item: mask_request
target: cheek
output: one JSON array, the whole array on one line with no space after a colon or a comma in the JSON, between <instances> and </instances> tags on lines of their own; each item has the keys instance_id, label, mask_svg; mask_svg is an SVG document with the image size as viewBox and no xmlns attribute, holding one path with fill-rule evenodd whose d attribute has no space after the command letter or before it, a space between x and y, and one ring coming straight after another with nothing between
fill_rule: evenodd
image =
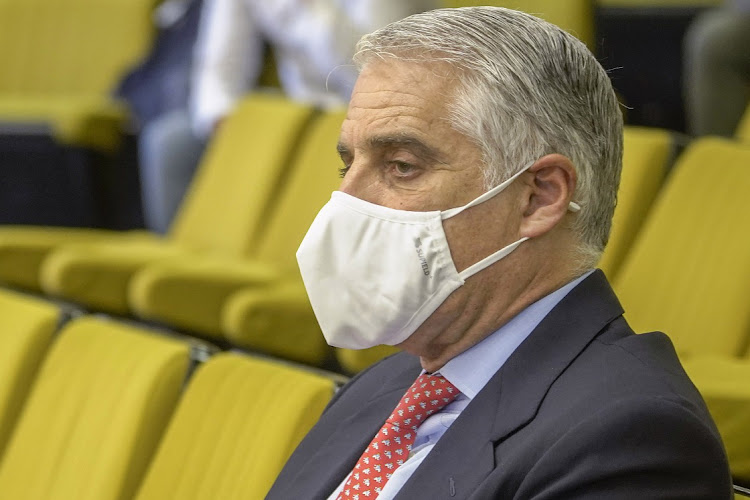
<instances>
[{"instance_id":1,"label":"cheek","mask_svg":"<svg viewBox=\"0 0 750 500\"><path fill-rule=\"evenodd\" d=\"M450 219L444 221L443 225L453 261L458 272L460 272L482 259L481 254L482 250L486 245L487 235L482 232L482 224L478 224L475 217L461 217L466 213L463 213Z\"/></svg>"},{"instance_id":2,"label":"cheek","mask_svg":"<svg viewBox=\"0 0 750 500\"><path fill-rule=\"evenodd\" d=\"M444 221L443 226L454 263L458 272L463 270L519 239L519 222L508 206L512 200L503 197L505 192L490 200L471 208L450 219Z\"/></svg>"}]
</instances>

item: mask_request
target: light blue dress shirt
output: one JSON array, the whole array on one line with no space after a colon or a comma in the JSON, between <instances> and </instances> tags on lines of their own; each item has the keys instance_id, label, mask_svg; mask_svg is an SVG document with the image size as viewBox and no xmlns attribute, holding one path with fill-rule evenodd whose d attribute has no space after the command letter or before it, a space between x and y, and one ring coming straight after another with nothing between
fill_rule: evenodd
<instances>
[{"instance_id":1,"label":"light blue dress shirt","mask_svg":"<svg viewBox=\"0 0 750 500\"><path fill-rule=\"evenodd\" d=\"M449 361L438 372L460 390L461 394L441 411L427 418L419 428L408 460L395 471L378 496L378 500L392 500L418 467L450 426L517 348L557 304L576 286L593 272L592 270L532 304L517 315L506 324L479 343ZM327 499L336 500L348 476Z\"/></svg>"}]
</instances>

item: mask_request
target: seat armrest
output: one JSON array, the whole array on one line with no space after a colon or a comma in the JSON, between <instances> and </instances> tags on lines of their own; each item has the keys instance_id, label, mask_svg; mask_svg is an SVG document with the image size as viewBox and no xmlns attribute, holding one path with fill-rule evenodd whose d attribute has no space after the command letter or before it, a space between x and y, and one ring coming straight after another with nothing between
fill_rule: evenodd
<instances>
[{"instance_id":1,"label":"seat armrest","mask_svg":"<svg viewBox=\"0 0 750 500\"><path fill-rule=\"evenodd\" d=\"M297 276L285 280L265 289L249 288L237 292L228 300L222 314L222 326L227 339L238 346L313 365L320 365L331 353L331 349L326 343L315 317L302 282Z\"/></svg>"}]
</instances>

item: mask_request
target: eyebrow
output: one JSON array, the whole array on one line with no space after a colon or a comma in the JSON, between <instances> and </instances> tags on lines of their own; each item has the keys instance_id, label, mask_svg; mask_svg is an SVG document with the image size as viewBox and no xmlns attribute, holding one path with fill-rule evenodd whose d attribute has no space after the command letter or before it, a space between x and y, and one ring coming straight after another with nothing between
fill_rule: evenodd
<instances>
[{"instance_id":1,"label":"eyebrow","mask_svg":"<svg viewBox=\"0 0 750 500\"><path fill-rule=\"evenodd\" d=\"M444 154L435 148L428 145L416 137L409 135L385 135L370 137L367 141L368 146L374 149L383 149L395 147L404 147L413 151L417 155L431 159L440 163L445 163L444 158ZM337 151L342 155L350 153L350 149L340 141L337 145Z\"/></svg>"}]
</instances>

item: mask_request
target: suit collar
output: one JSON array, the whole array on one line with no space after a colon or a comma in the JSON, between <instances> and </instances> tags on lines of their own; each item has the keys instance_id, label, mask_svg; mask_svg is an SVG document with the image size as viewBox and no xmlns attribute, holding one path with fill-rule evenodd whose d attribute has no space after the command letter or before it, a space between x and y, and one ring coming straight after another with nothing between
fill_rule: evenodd
<instances>
[{"instance_id":1,"label":"suit collar","mask_svg":"<svg viewBox=\"0 0 750 500\"><path fill-rule=\"evenodd\" d=\"M622 314L622 309L602 272L597 270L577 286L548 314L472 401L443 436L396 497L398 499L447 497L446 491L457 500L468 497L476 486L495 468L494 446L532 420L551 385L596 336L614 319Z\"/></svg>"},{"instance_id":2,"label":"suit collar","mask_svg":"<svg viewBox=\"0 0 750 500\"><path fill-rule=\"evenodd\" d=\"M567 294L595 271L591 270L580 277L575 279L531 304L502 326L479 343L473 346L447 362L440 370L441 374L454 384L460 391L471 399L475 398L481 390L498 371L512 354L541 322Z\"/></svg>"}]
</instances>

